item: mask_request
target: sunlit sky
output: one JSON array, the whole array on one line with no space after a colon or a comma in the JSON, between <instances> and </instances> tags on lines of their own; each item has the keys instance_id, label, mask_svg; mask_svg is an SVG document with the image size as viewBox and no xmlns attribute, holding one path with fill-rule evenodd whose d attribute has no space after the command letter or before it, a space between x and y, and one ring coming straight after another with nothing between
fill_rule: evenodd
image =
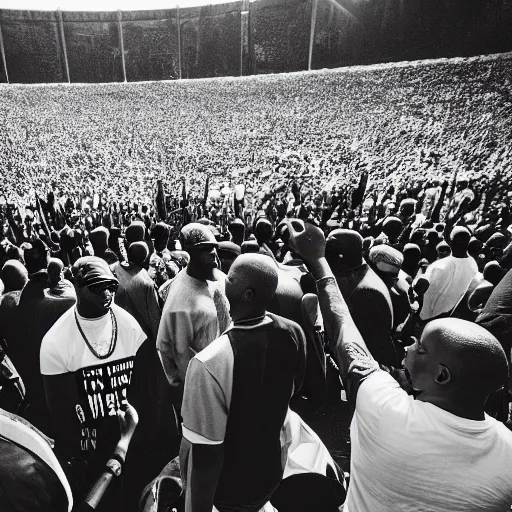
<instances>
[{"instance_id":1,"label":"sunlit sky","mask_svg":"<svg viewBox=\"0 0 512 512\"><path fill-rule=\"evenodd\" d=\"M59 8L62 10L86 11L123 10L160 9L168 9L176 6L185 7L229 2L229 0L0 0L0 9L10 9L51 10L55 10Z\"/></svg>"}]
</instances>

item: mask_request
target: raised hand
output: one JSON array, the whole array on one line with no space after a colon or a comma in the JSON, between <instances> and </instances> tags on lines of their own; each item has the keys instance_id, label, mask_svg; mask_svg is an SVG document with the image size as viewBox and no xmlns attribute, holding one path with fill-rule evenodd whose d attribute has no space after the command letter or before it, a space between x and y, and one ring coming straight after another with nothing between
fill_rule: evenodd
<instances>
[{"instance_id":1,"label":"raised hand","mask_svg":"<svg viewBox=\"0 0 512 512\"><path fill-rule=\"evenodd\" d=\"M289 244L292 250L301 256L307 262L317 261L325 256L325 248L326 242L323 232L317 227L298 219L290 219L285 221L288 227L290 235Z\"/></svg>"}]
</instances>

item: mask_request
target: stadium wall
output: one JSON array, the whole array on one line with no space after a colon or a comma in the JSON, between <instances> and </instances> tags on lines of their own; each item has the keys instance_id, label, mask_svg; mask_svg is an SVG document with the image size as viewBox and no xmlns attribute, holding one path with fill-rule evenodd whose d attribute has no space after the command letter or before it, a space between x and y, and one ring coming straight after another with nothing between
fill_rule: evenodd
<instances>
[{"instance_id":1,"label":"stadium wall","mask_svg":"<svg viewBox=\"0 0 512 512\"><path fill-rule=\"evenodd\" d=\"M0 82L21 83L84 82L114 82L243 75L306 70L311 60L311 68L315 69L381 62L483 54L512 50L512 0L255 0L240 0L218 5L180 9L122 12L61 12L0 10L0 45L2 52L0 63Z\"/></svg>"}]
</instances>

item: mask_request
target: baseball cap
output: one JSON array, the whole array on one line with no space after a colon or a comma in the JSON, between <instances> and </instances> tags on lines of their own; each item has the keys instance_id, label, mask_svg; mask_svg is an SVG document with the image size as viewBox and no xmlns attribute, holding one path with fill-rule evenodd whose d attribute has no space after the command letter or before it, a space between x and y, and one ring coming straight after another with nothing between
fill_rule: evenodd
<instances>
[{"instance_id":1,"label":"baseball cap","mask_svg":"<svg viewBox=\"0 0 512 512\"><path fill-rule=\"evenodd\" d=\"M78 259L72 267L72 272L75 282L78 287L84 287L102 283L118 284L118 280L112 273L106 261L98 257L92 256L87 256Z\"/></svg>"},{"instance_id":2,"label":"baseball cap","mask_svg":"<svg viewBox=\"0 0 512 512\"><path fill-rule=\"evenodd\" d=\"M197 222L188 224L181 229L180 236L180 241L182 248L186 251L194 249L217 247L218 244L212 231L206 226Z\"/></svg>"}]
</instances>

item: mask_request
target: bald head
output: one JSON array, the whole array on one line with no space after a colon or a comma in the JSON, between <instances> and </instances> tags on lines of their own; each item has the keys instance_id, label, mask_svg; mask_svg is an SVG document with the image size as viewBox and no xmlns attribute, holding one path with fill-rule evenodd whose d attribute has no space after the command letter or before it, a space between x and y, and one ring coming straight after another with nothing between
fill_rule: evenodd
<instances>
[{"instance_id":1,"label":"bald head","mask_svg":"<svg viewBox=\"0 0 512 512\"><path fill-rule=\"evenodd\" d=\"M450 235L450 245L452 250L453 256L458 257L466 257L469 245L471 238L471 234L467 228L460 226L453 229Z\"/></svg>"},{"instance_id":2,"label":"bald head","mask_svg":"<svg viewBox=\"0 0 512 512\"><path fill-rule=\"evenodd\" d=\"M270 257L259 254L241 254L233 263L229 271L226 282L226 292L231 308L231 315L234 321L257 316L263 314L270 303L277 288L278 280L278 273L276 264Z\"/></svg>"},{"instance_id":3,"label":"bald head","mask_svg":"<svg viewBox=\"0 0 512 512\"><path fill-rule=\"evenodd\" d=\"M345 229L334 229L328 236L326 243L326 257L333 270L336 270L336 267L350 268L361 265L363 252L363 238L359 233L353 230Z\"/></svg>"},{"instance_id":4,"label":"bald head","mask_svg":"<svg viewBox=\"0 0 512 512\"><path fill-rule=\"evenodd\" d=\"M137 265L142 265L149 256L149 250L147 244L144 242L133 242L129 247L127 251L127 255L129 263Z\"/></svg>"},{"instance_id":5,"label":"bald head","mask_svg":"<svg viewBox=\"0 0 512 512\"><path fill-rule=\"evenodd\" d=\"M50 281L50 287L55 287L63 277L62 273L64 269L64 265L62 261L58 258L50 258L47 268L49 283Z\"/></svg>"},{"instance_id":6,"label":"bald head","mask_svg":"<svg viewBox=\"0 0 512 512\"><path fill-rule=\"evenodd\" d=\"M397 239L400 235L403 229L403 224L399 218L391 216L389 217L383 222L382 229L384 233L389 239L393 241Z\"/></svg>"},{"instance_id":7,"label":"bald head","mask_svg":"<svg viewBox=\"0 0 512 512\"><path fill-rule=\"evenodd\" d=\"M443 318L428 323L417 347L408 350L406 358L406 366L410 373L413 386L431 397L436 397L431 401L441 400L447 410L459 407L466 402L471 407L481 406L482 415L486 398L506 382L508 374L508 366L505 353L497 339L485 329L474 323L454 318Z\"/></svg>"}]
</instances>

